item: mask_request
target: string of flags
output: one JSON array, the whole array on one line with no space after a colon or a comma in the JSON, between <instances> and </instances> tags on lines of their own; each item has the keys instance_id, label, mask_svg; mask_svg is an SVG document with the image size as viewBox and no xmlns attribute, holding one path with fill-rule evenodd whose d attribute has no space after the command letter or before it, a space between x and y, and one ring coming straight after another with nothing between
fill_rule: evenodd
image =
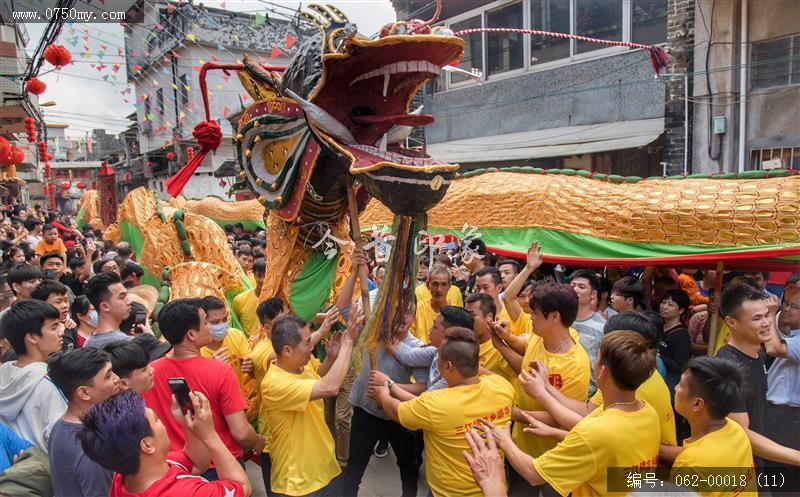
<instances>
[{"instance_id":1,"label":"string of flags","mask_svg":"<svg viewBox=\"0 0 800 497\"><path fill-rule=\"evenodd\" d=\"M159 84L157 80L151 77L149 81L136 81L128 74L127 84L138 84L139 99L133 98L131 85L120 90L114 85L123 84L118 78L124 62L108 61L107 57L125 57L126 53L124 48L90 33L88 28L77 28L72 24L68 24L69 35L63 40L72 47L75 56L84 58L92 68L98 71L102 80L111 84L115 92L119 94L123 102L133 105L136 109L150 110L143 116L146 121L152 122L156 119L153 110L163 115L163 99L165 95L171 103L175 101L175 91L182 93L186 91L187 104L175 118L179 124L189 115L199 115L200 107L189 95L192 86L184 81L170 82L164 85L172 90L161 95L162 106L155 109L156 105L145 105L145 101L155 102L154 93ZM257 55L258 62L266 63L268 59L279 58L287 53L299 40L288 31L283 38L281 47L273 45L268 57ZM194 31L186 34L185 39L203 49L213 61L220 61L198 43L198 34L201 28L193 22L190 28ZM160 22L156 22L154 29L141 39L146 47L151 39L167 28ZM168 63L184 58L173 49L162 55L160 62ZM268 14L255 14L253 21L253 27L260 27L270 22ZM142 49L129 52L135 57L151 58L151 51ZM174 125L162 117L161 124L155 131L166 131ZM127 67L134 76L145 69L137 64ZM98 48L92 49L88 44L90 38L102 41ZM194 71L199 72L205 61L199 58L197 66L191 66ZM217 22L206 14L203 24L212 25ZM241 42L240 37L233 32L229 38L234 42ZM171 68L162 67L161 71L166 75L172 75ZM239 97L243 104L252 99L245 94ZM230 52L223 44L218 42L217 50ZM167 11L171 13L176 10L174 4L167 4ZM177 40L177 48L187 48L182 40ZM232 111L229 107L223 105L223 114L227 115ZM223 84L214 84L215 91L223 91ZM128 32L124 32L122 38L133 36ZM222 79L227 82L230 75L223 75ZM213 97L213 92L209 88L208 95ZM187 18L178 9L177 13ZM78 138L78 147L82 143ZM163 146L169 145L169 139ZM220 7L224 9L224 1Z\"/></svg>"}]
</instances>

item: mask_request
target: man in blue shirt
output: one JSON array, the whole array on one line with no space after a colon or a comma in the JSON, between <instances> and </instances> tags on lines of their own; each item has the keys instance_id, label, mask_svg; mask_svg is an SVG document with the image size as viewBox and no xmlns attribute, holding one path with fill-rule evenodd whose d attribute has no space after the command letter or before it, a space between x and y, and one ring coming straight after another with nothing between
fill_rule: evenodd
<instances>
[{"instance_id":1,"label":"man in blue shirt","mask_svg":"<svg viewBox=\"0 0 800 497\"><path fill-rule=\"evenodd\" d=\"M779 317L780 324L788 328L788 335L782 334L776 326L772 327L772 336L765 346L768 354L776 359L769 368L767 380L768 385L765 430L768 437L782 445L800 450L800 288L795 285L787 284Z\"/></svg>"}]
</instances>

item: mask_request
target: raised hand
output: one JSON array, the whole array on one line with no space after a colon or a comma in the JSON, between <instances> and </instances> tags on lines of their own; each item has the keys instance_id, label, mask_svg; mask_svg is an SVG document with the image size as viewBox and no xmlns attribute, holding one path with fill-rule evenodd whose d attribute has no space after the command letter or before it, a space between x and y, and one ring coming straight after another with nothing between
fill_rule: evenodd
<instances>
[{"instance_id":1,"label":"raised hand","mask_svg":"<svg viewBox=\"0 0 800 497\"><path fill-rule=\"evenodd\" d=\"M530 270L534 270L541 266L543 260L538 242L533 242L527 253L526 260L526 265Z\"/></svg>"},{"instance_id":2,"label":"raised hand","mask_svg":"<svg viewBox=\"0 0 800 497\"><path fill-rule=\"evenodd\" d=\"M337 358L341 347L343 333L334 333L326 343L325 346L326 356L330 357L333 359Z\"/></svg>"},{"instance_id":3,"label":"raised hand","mask_svg":"<svg viewBox=\"0 0 800 497\"><path fill-rule=\"evenodd\" d=\"M340 313L339 309L335 306L334 306L326 312L322 323L320 326L319 330L323 332L323 336L327 335L333 325L338 321L340 317Z\"/></svg>"}]
</instances>

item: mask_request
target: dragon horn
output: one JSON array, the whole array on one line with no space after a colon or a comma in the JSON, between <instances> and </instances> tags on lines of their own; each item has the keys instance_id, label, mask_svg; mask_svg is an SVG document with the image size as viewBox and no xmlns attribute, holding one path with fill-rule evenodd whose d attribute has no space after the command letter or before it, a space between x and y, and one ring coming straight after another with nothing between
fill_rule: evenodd
<instances>
[{"instance_id":1,"label":"dragon horn","mask_svg":"<svg viewBox=\"0 0 800 497\"><path fill-rule=\"evenodd\" d=\"M349 23L350 21L346 14L344 14L341 10L334 6L335 5L328 4L327 7L330 11L338 17L338 21L342 23L343 24Z\"/></svg>"},{"instance_id":2,"label":"dragon horn","mask_svg":"<svg viewBox=\"0 0 800 497\"><path fill-rule=\"evenodd\" d=\"M314 16L310 14L302 11L299 15L299 19L300 18L320 29L324 30L326 26L325 26L321 20Z\"/></svg>"},{"instance_id":3,"label":"dragon horn","mask_svg":"<svg viewBox=\"0 0 800 497\"><path fill-rule=\"evenodd\" d=\"M319 5L315 4L309 4L307 7L323 17L324 19L328 21L328 25L335 22L333 18L329 12L323 7Z\"/></svg>"}]
</instances>

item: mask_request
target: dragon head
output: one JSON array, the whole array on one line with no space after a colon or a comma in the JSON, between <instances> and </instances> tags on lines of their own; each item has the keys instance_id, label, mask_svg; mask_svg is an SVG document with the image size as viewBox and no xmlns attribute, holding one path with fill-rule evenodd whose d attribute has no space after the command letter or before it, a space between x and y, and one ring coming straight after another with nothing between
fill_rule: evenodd
<instances>
[{"instance_id":1,"label":"dragon head","mask_svg":"<svg viewBox=\"0 0 800 497\"><path fill-rule=\"evenodd\" d=\"M463 41L446 28L430 26L430 22L416 20L387 24L375 40L362 37L337 7L309 5L315 15L303 12L302 17L315 26L317 32L305 41L280 77L247 60L239 77L252 95L259 86L269 88L253 97L257 99L240 121L240 157L245 156L244 170L267 207L279 211L300 194L328 189L315 183L320 171L303 173L302 168L313 168L321 159L334 164L336 169L326 170L325 174L346 177L351 174L363 184L369 194L377 198L396 214L411 215L424 212L442 199L458 166L434 160L418 148L411 148L404 145L413 128L433 123L432 116L410 108L412 98L427 81L438 76L444 67L459 59L463 51ZM258 167L249 163L262 161L267 174L258 174ZM283 170L295 166L300 169L299 174ZM275 112L280 102L286 112ZM264 97L273 103L271 107L265 104ZM282 143L277 149L273 147L277 140ZM258 121L256 130L251 124Z\"/></svg>"}]
</instances>

